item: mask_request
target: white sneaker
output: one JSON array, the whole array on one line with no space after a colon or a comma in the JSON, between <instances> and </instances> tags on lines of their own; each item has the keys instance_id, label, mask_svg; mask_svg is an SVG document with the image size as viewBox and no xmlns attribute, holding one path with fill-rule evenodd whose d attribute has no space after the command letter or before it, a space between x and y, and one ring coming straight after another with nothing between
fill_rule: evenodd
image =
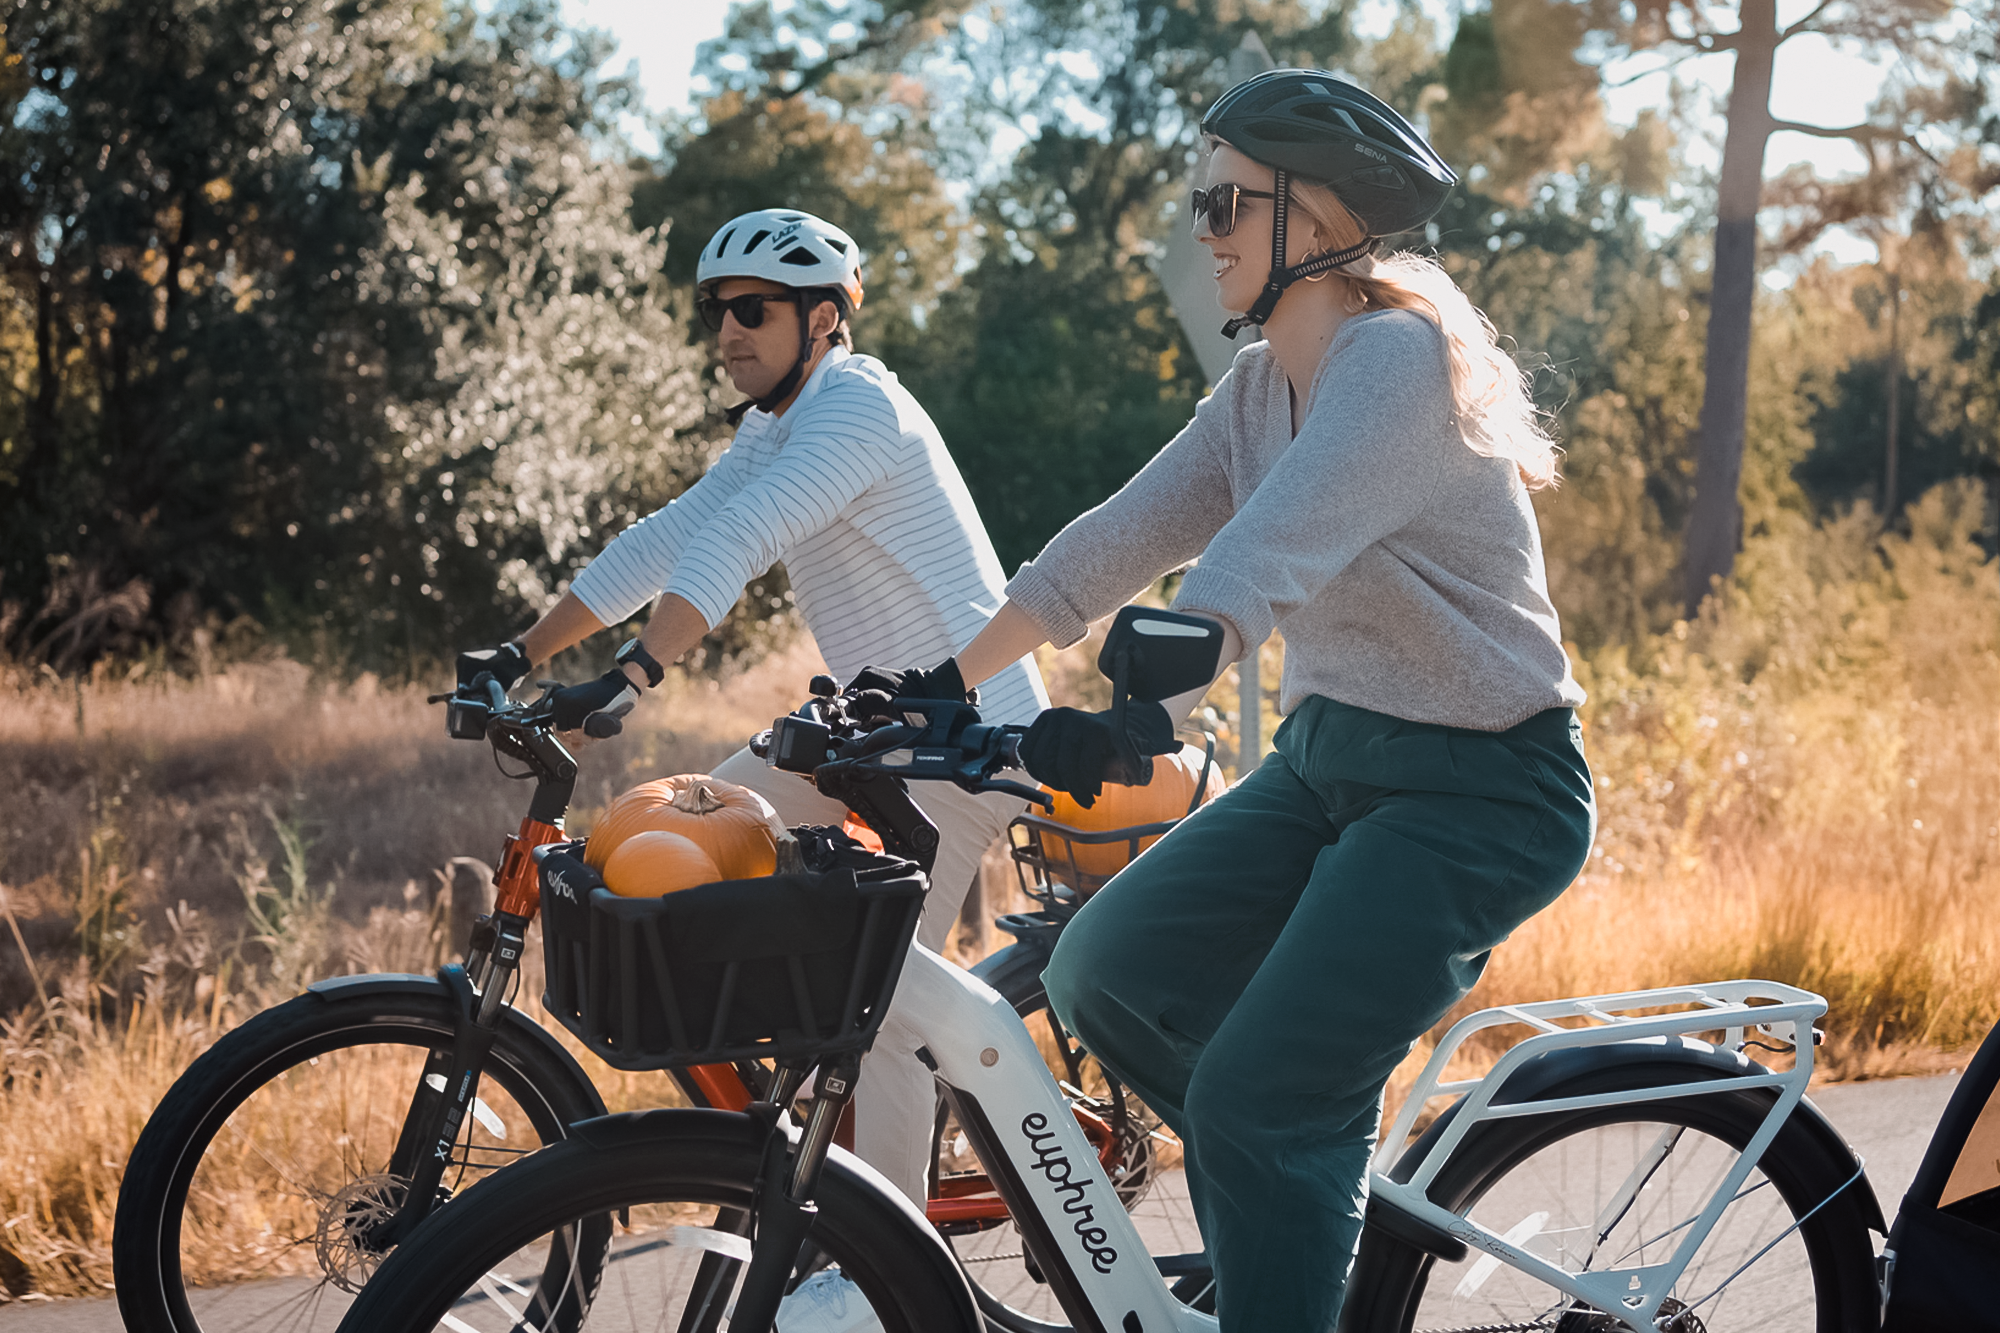
<instances>
[{"instance_id":1,"label":"white sneaker","mask_svg":"<svg viewBox=\"0 0 2000 1333\"><path fill-rule=\"evenodd\" d=\"M858 1287L835 1267L829 1267L809 1277L781 1302L775 1321L776 1333L881 1333L882 1325Z\"/></svg>"}]
</instances>

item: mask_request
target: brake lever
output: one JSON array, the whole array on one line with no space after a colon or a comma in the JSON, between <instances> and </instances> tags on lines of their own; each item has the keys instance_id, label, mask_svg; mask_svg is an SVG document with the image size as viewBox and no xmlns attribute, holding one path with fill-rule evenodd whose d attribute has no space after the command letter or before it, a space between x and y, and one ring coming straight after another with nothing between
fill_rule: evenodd
<instances>
[{"instance_id":1,"label":"brake lever","mask_svg":"<svg viewBox=\"0 0 2000 1333\"><path fill-rule=\"evenodd\" d=\"M1019 796L1053 813L1055 802L1053 796L1044 791L1010 779L989 778L969 789L978 793L994 792Z\"/></svg>"}]
</instances>

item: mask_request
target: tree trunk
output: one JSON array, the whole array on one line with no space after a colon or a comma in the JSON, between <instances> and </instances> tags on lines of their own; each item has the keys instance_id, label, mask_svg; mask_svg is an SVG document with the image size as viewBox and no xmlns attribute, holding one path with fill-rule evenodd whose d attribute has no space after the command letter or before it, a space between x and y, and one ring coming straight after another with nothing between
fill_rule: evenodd
<instances>
[{"instance_id":1,"label":"tree trunk","mask_svg":"<svg viewBox=\"0 0 2000 1333\"><path fill-rule=\"evenodd\" d=\"M1756 282L1756 223L1765 150L1773 123L1768 108L1777 35L1774 0L1742 0L1734 77L1729 102L1719 198L1705 364L1705 393L1698 424L1695 495L1686 538L1685 591L1687 615L1694 616L1715 580L1729 577L1741 535L1740 486L1745 433L1752 308Z\"/></svg>"}]
</instances>

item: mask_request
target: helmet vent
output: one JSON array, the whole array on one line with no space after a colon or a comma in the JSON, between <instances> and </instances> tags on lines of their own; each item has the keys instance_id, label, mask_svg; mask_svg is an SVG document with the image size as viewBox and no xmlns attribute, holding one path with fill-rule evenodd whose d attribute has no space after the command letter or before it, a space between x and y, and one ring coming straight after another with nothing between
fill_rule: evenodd
<instances>
[{"instance_id":1,"label":"helmet vent","mask_svg":"<svg viewBox=\"0 0 2000 1333\"><path fill-rule=\"evenodd\" d=\"M1273 121L1260 124L1257 128L1261 137L1267 141L1288 143L1317 144L1323 141L1323 132L1315 127L1294 123Z\"/></svg>"},{"instance_id":2,"label":"helmet vent","mask_svg":"<svg viewBox=\"0 0 2000 1333\"><path fill-rule=\"evenodd\" d=\"M780 262L791 265L804 266L815 266L819 261L805 246L796 246L780 257Z\"/></svg>"},{"instance_id":3,"label":"helmet vent","mask_svg":"<svg viewBox=\"0 0 2000 1333\"><path fill-rule=\"evenodd\" d=\"M848 247L846 243L834 237L827 237L825 242L839 253L844 255L848 252Z\"/></svg>"},{"instance_id":4,"label":"helmet vent","mask_svg":"<svg viewBox=\"0 0 2000 1333\"><path fill-rule=\"evenodd\" d=\"M715 252L718 257L726 255L728 244L734 233L734 227L724 232L716 244Z\"/></svg>"},{"instance_id":5,"label":"helmet vent","mask_svg":"<svg viewBox=\"0 0 2000 1333\"><path fill-rule=\"evenodd\" d=\"M753 252L772 234L769 229L758 231L747 244L742 253L747 255Z\"/></svg>"}]
</instances>

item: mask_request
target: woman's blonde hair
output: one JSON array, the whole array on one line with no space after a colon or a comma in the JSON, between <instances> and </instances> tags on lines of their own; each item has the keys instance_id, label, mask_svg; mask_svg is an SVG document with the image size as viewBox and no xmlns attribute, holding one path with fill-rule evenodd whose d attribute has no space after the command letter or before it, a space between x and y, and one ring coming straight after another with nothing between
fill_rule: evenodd
<instances>
[{"instance_id":1,"label":"woman's blonde hair","mask_svg":"<svg viewBox=\"0 0 2000 1333\"><path fill-rule=\"evenodd\" d=\"M1556 447L1528 391L1528 379L1498 342L1497 331L1434 259L1407 251L1360 259L1333 272L1347 281L1364 310L1403 309L1424 315L1437 325L1444 337L1458 425L1470 449L1483 456L1505 458L1514 463L1530 491L1557 485ZM1359 243L1366 234L1361 224L1328 187L1294 178L1290 184L1290 205L1316 225L1324 248L1337 251Z\"/></svg>"}]
</instances>

